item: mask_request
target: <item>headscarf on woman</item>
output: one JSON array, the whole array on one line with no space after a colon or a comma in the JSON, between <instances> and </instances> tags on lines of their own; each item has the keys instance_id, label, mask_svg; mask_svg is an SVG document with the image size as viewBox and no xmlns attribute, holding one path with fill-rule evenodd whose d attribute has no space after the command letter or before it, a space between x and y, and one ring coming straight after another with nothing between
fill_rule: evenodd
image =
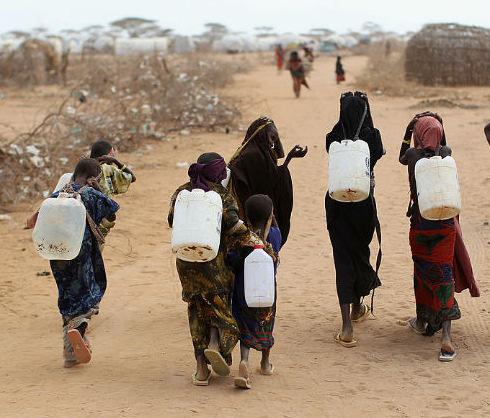
<instances>
[{"instance_id":1,"label":"headscarf on woman","mask_svg":"<svg viewBox=\"0 0 490 418\"><path fill-rule=\"evenodd\" d=\"M438 120L433 117L429 116L425 116L418 119L414 127L413 133L414 137L415 147L419 149L427 149L435 152L437 148L441 145L442 139L444 135L444 130L442 124Z\"/></svg>"},{"instance_id":2,"label":"headscarf on woman","mask_svg":"<svg viewBox=\"0 0 490 418\"><path fill-rule=\"evenodd\" d=\"M201 189L207 192L210 190L208 183L219 183L227 177L226 168L226 164L223 158L219 154L213 153L208 153L203 155L198 159L197 163L192 164L189 168L188 173L191 183L193 189Z\"/></svg>"},{"instance_id":3,"label":"headscarf on woman","mask_svg":"<svg viewBox=\"0 0 490 418\"><path fill-rule=\"evenodd\" d=\"M340 101L340 111L339 120L333 128L331 132L326 135L326 149L328 153L332 141L340 142L345 139L353 139L358 128L365 110L368 110L360 129L359 138L367 143L370 150L371 170L373 169L377 161L382 157L384 152L380 132L374 126L369 104L369 102L358 95L354 95L350 94L342 94Z\"/></svg>"},{"instance_id":4,"label":"headscarf on woman","mask_svg":"<svg viewBox=\"0 0 490 418\"><path fill-rule=\"evenodd\" d=\"M293 189L291 176L287 166L277 166L277 160L284 157L284 150L278 135L277 129L273 121L267 117L261 117L252 123L248 129L242 145L232 158L229 164L231 175L230 187L238 203L242 220L245 216L244 209L246 200L251 196L257 194L264 194L270 197L273 202L275 218L283 237L283 244L287 239L290 228L290 221L293 205Z\"/></svg>"}]
</instances>

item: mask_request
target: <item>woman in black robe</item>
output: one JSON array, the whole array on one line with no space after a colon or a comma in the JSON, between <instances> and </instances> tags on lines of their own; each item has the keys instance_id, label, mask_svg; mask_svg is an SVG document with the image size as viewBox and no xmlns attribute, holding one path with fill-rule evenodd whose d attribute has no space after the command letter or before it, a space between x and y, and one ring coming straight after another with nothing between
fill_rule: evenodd
<instances>
[{"instance_id":1,"label":"woman in black robe","mask_svg":"<svg viewBox=\"0 0 490 418\"><path fill-rule=\"evenodd\" d=\"M244 141L230 161L228 165L231 171L231 178L228 186L234 195L239 205L241 219L245 219L244 206L247 199L251 196L257 194L265 194L272 199L274 207L274 216L283 238L283 245L287 240L290 229L290 221L293 205L293 188L291 176L288 166L292 158L303 158L307 153L308 149L296 145L288 154L285 161L282 165L278 165L278 160L285 156L283 147L276 127L273 121L267 117L260 117L251 124L247 131Z\"/></svg>"},{"instance_id":2,"label":"woman in black robe","mask_svg":"<svg viewBox=\"0 0 490 418\"><path fill-rule=\"evenodd\" d=\"M381 285L377 272L382 254L379 252L376 272L370 264L370 246L376 227L380 225L377 219L376 205L374 197L374 177L373 170L376 163L384 154L380 133L374 126L371 115L367 96L359 91L354 94L350 92L342 95L340 101L340 117L333 129L326 137L326 148L328 153L331 144L335 141L339 142L345 139L354 139L357 130L360 125L359 138L368 144L370 151L371 189L369 198L363 201L354 203L346 203L333 200L327 191L325 201L327 224L333 251L336 274L337 291L342 315L342 329L336 337L336 341L347 347L355 346L358 342L354 339L352 321L358 322L370 316L370 307L362 303L362 299L377 287ZM380 232L378 228L378 240Z\"/></svg>"}]
</instances>

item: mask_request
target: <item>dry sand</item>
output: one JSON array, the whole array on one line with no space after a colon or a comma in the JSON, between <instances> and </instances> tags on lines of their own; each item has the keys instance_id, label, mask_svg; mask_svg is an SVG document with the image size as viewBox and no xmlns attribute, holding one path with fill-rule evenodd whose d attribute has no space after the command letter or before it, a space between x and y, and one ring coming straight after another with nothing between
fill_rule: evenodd
<instances>
[{"instance_id":1,"label":"dry sand","mask_svg":"<svg viewBox=\"0 0 490 418\"><path fill-rule=\"evenodd\" d=\"M350 86L337 87L333 80L333 59L319 59L310 81L312 88L299 100L293 99L289 74L277 75L273 67L262 66L238 78L231 92L242 99L246 121L265 113L274 118L287 148L297 143L310 146L308 159L291 162L296 196L292 231L278 275L278 313L272 358L277 370L273 378L253 374L253 390L244 392L233 389L233 378L214 378L209 388L198 388L190 385L194 363L185 305L180 298L180 288L169 246L170 233L165 223L169 196L186 178L186 170L175 168L178 161L193 161L199 153L212 150L229 157L242 139L240 134L205 134L188 136L165 143L151 143L140 151L122 158L135 166L138 180L127 195L122 197L119 219L104 254L110 282L99 316L90 323L94 352L92 364L68 370L62 369L61 323L56 304L57 291L52 277L36 276L50 267L34 253L29 233L21 229L26 212L11 213L12 221L0 221L2 274L0 281L0 417L160 417L201 416L232 417L337 417L412 416L433 417L486 416L490 415L490 295L490 228L487 223L490 219L490 152L482 131L489 105L490 89L467 89L474 101L483 107L476 110L438 109L445 119L448 138L458 162L464 205L461 222L483 297L474 300L466 293L458 297L464 317L454 324L454 340L459 355L451 365L437 362L439 337L420 337L396 323L414 313L410 252L408 245L408 221L404 215L408 199L406 170L397 163L400 140L417 99L371 97L375 123L381 130L388 154L377 166L377 195L384 238L384 260L381 272L383 284L376 297L376 320L364 322L354 328L361 344L356 349L343 349L332 340L340 324L331 251L324 220L327 159L324 149L324 135L338 117L338 94ZM345 59L348 80L363 69L364 58ZM19 112L3 102L0 120L9 120L9 112ZM259 355L252 353L253 371L259 364ZM234 351L234 374L237 368L238 350Z\"/></svg>"}]
</instances>

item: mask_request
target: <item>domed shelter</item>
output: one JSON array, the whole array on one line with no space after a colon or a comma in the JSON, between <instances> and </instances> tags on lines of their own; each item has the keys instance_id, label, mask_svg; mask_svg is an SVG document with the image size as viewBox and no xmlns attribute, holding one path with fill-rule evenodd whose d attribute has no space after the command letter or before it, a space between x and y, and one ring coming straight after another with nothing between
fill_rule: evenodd
<instances>
[{"instance_id":1,"label":"domed shelter","mask_svg":"<svg viewBox=\"0 0 490 418\"><path fill-rule=\"evenodd\" d=\"M423 29L411 37L407 44L405 60L405 66L406 80L415 81L425 85L490 85L490 30L479 27L453 24L431 24L423 27Z\"/></svg>"}]
</instances>

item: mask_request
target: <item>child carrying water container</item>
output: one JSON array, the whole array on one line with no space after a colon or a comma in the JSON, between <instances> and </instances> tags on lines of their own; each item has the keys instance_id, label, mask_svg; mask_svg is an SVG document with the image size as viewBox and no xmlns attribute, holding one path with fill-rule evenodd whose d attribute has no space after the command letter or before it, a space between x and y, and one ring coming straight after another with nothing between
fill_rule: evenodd
<instances>
[{"instance_id":1,"label":"child carrying water container","mask_svg":"<svg viewBox=\"0 0 490 418\"><path fill-rule=\"evenodd\" d=\"M58 289L58 306L63 320L64 366L68 368L81 363L88 363L91 358L91 351L89 343L85 334L91 316L98 313L99 305L106 289L107 281L104 264L99 246L104 241L98 227L103 218L115 221L115 214L119 208L118 204L107 197L98 190L97 180L101 174L101 167L96 159L82 159L76 166L73 176L73 182L66 186L62 191L79 194L87 213L86 226L80 251L77 257L72 260L64 261L50 261L51 267ZM56 192L51 197L56 198L60 192Z\"/></svg>"},{"instance_id":2,"label":"child carrying water container","mask_svg":"<svg viewBox=\"0 0 490 418\"><path fill-rule=\"evenodd\" d=\"M255 245L247 228L239 218L237 203L230 193L220 184L226 177L226 163L220 155L215 153L207 153L200 156L195 164L189 168L190 181L177 189L171 199L168 223L171 228L174 222L174 210L179 193L184 190L202 189L206 192L215 191L222 199L221 239L218 255L209 262L188 262L177 258L176 264L178 273L182 286L182 298L188 305L188 319L196 360L196 370L192 377L193 384L197 386L208 386L211 374L207 362L219 376L229 376L232 351L238 341L240 333L231 311L231 300L233 284L233 274L225 264L225 256L229 246Z\"/></svg>"},{"instance_id":3,"label":"child carrying water container","mask_svg":"<svg viewBox=\"0 0 490 418\"><path fill-rule=\"evenodd\" d=\"M100 191L108 197L112 199L116 195L123 194L127 192L131 184L136 181L136 177L132 171L124 164L119 161L116 157L116 151L110 142L103 140L98 140L92 145L91 150L90 157L99 161L101 168L101 176L99 181ZM100 229L105 237L114 226L114 223L104 219L101 224Z\"/></svg>"},{"instance_id":4,"label":"child carrying water container","mask_svg":"<svg viewBox=\"0 0 490 418\"><path fill-rule=\"evenodd\" d=\"M245 293L245 283L244 264L246 257L250 255L253 249L248 247L229 253L227 260L235 272L235 278L232 307L234 316L240 330L240 344L241 360L239 368L239 375L235 380L235 386L249 390L251 386L249 374L249 353L251 348L262 352L261 367L261 375L273 375L274 368L269 359L270 351L274 343L273 331L275 319L276 307L275 297L273 306L260 308L250 308L247 303ZM265 251L271 256L274 262L274 269L279 263L278 255L282 242L280 229L273 225L273 202L267 195L254 195L247 199L245 206L247 225L264 247Z\"/></svg>"}]
</instances>

